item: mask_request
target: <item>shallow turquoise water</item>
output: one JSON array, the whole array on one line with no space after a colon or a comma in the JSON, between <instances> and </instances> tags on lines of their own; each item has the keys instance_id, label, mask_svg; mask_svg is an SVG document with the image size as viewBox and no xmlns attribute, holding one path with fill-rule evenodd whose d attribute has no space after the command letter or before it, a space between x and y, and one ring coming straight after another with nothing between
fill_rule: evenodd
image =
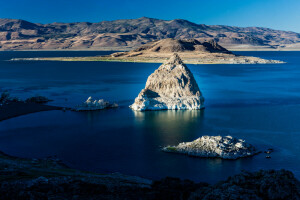
<instances>
[{"instance_id":1,"label":"shallow turquoise water","mask_svg":"<svg viewBox=\"0 0 300 200\"><path fill-rule=\"evenodd\" d=\"M300 75L300 52L236 52L240 54L283 60L288 64L266 65L187 65L193 73L206 100L206 109L199 111L180 111L134 112L128 108L144 85L148 77L160 64L125 63L103 62L60 62L24 61L12 62L4 61L14 57L73 56L106 54L110 52L0 52L0 90L9 90L12 94L23 98L37 94L44 95L54 100L51 104L56 105L74 105L83 101L89 96L117 101L121 108L94 112L73 112L49 111L26 115L0 122L0 150L13 155L27 157L35 157L39 158L55 155L72 167L100 172L118 172L155 179L167 176L172 176L191 179L198 181L215 182L226 178L243 170L278 169L284 168L293 171L299 179L300 149L298 144L300 140ZM160 151L161 146L176 144L183 141L191 141L202 135L230 135L241 138L263 150L270 148L276 149L271 159L266 159L264 153L254 157L230 161L218 159L203 159L165 153Z\"/></svg>"}]
</instances>

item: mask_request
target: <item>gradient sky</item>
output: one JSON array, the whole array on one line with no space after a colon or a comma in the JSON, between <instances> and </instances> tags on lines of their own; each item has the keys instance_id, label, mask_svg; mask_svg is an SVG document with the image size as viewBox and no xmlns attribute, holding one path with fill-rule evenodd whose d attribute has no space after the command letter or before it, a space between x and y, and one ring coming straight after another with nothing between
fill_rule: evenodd
<instances>
[{"instance_id":1,"label":"gradient sky","mask_svg":"<svg viewBox=\"0 0 300 200\"><path fill-rule=\"evenodd\" d=\"M138 18L143 16L168 20L175 19L185 19L197 23L212 25L225 25L240 26L244 27L249 26L255 26L294 31L300 33L300 0L149 0L145 1L141 0L50 0L0 0L0 18L5 18L22 19L33 22L40 23L65 22L81 22L85 21L92 22L97 22L105 20L126 19Z\"/></svg>"}]
</instances>

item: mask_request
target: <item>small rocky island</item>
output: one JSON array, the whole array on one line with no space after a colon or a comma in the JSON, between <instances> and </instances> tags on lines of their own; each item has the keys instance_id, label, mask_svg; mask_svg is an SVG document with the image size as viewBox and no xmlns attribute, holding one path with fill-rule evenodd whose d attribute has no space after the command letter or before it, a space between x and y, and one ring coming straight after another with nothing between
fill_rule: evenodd
<instances>
[{"instance_id":1,"label":"small rocky island","mask_svg":"<svg viewBox=\"0 0 300 200\"><path fill-rule=\"evenodd\" d=\"M162 63L166 62L169 57L174 53L178 53L183 60L186 64L261 64L284 63L284 62L276 60L269 60L256 57L236 55L226 49L220 45L214 40L202 41L195 39L180 39L168 38L166 39L158 40L149 42L133 50L125 52L118 52L108 55L101 56L81 57L60 57L38 58L18 58L10 59L15 61L22 60L41 60L64 61L103 61L126 62L134 62L157 63Z\"/></svg>"},{"instance_id":2,"label":"small rocky island","mask_svg":"<svg viewBox=\"0 0 300 200\"><path fill-rule=\"evenodd\" d=\"M200 41L196 39L180 39L169 38L150 42L143 45L138 48L128 52L120 52L114 53L108 56L102 56L107 59L114 60L140 62L164 62L174 53L178 53L178 54L186 64L262 64L283 63L282 61L274 60L269 60L256 57L236 55L220 45L214 40Z\"/></svg>"},{"instance_id":3,"label":"small rocky island","mask_svg":"<svg viewBox=\"0 0 300 200\"><path fill-rule=\"evenodd\" d=\"M73 110L78 111L87 111L100 110L110 108L115 108L119 106L115 103L111 103L103 99L97 100L95 100L90 96L85 102L81 104L76 106Z\"/></svg>"},{"instance_id":4,"label":"small rocky island","mask_svg":"<svg viewBox=\"0 0 300 200\"><path fill-rule=\"evenodd\" d=\"M169 60L162 65L153 73L149 76L147 81L146 86L139 94L134 103L130 107L134 110L138 111L155 110L194 110L203 108L204 98L200 90L192 73L182 61L176 52Z\"/></svg>"},{"instance_id":5,"label":"small rocky island","mask_svg":"<svg viewBox=\"0 0 300 200\"><path fill-rule=\"evenodd\" d=\"M201 157L205 157L229 159L236 159L244 157L252 156L258 153L254 146L245 142L244 140L240 139L233 138L232 136L224 136L226 137L218 136L203 136L191 142L183 142L176 146L168 146L163 148L163 151L168 152L186 154L192 156Z\"/></svg>"}]
</instances>

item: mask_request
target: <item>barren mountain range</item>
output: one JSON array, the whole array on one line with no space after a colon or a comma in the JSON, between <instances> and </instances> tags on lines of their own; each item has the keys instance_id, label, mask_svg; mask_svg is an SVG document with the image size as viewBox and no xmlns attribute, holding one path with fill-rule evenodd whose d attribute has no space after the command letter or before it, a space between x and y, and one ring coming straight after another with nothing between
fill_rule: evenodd
<instances>
[{"instance_id":1,"label":"barren mountain range","mask_svg":"<svg viewBox=\"0 0 300 200\"><path fill-rule=\"evenodd\" d=\"M0 19L0 50L27 50L34 49L38 50L65 49L85 49L101 50L110 49L114 50L121 49L132 49L149 42L167 38L184 39L197 39L201 41L205 41L213 39L221 45L230 50L254 49L279 50L291 50L300 49L300 34L296 32L275 30L267 28L253 27L238 27L218 25L211 25L197 24L181 19L169 20L171 21L143 17L136 19L129 19L110 21L104 21L97 23L82 22L74 23L56 23L46 24L32 23L24 20L8 19Z\"/></svg>"}]
</instances>

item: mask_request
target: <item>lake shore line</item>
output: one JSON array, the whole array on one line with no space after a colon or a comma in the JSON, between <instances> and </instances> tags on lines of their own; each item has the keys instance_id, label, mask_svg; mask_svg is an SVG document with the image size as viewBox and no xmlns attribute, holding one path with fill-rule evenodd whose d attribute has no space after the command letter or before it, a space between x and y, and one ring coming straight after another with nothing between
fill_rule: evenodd
<instances>
[{"instance_id":1,"label":"lake shore line","mask_svg":"<svg viewBox=\"0 0 300 200\"><path fill-rule=\"evenodd\" d=\"M18 102L13 102L6 104L1 105L0 108L0 121L1 121L27 114L45 111L56 110L61 110L64 108L60 107L47 105L35 103L31 103L20 101Z\"/></svg>"},{"instance_id":2,"label":"lake shore line","mask_svg":"<svg viewBox=\"0 0 300 200\"><path fill-rule=\"evenodd\" d=\"M69 167L56 157L50 157L42 159L16 157L0 152L0 193L2 198L7 199L47 199L50 197L54 199L88 199L171 199L216 199L221 196L242 197L248 199L254 198L257 199L298 199L300 196L300 183L294 176L292 172L285 170L262 170L254 172L242 172L236 175L228 177L226 181L221 181L215 184L210 184L203 182L198 183L188 180L182 180L178 178L166 177L159 180L151 180L135 176L130 176L118 173L106 174L78 170ZM263 193L260 191L269 191Z\"/></svg>"},{"instance_id":3,"label":"lake shore line","mask_svg":"<svg viewBox=\"0 0 300 200\"><path fill-rule=\"evenodd\" d=\"M54 57L32 58L14 58L9 61L71 61L69 62L78 61L84 61L91 62L95 61L110 62L120 62L143 63L163 63L167 61L169 57L121 57L101 56L95 56L91 57ZM254 57L244 56L237 56L234 58L230 57L226 58L222 58L222 57L216 59L214 58L187 58L183 57L182 59L184 63L189 64L283 64L286 62L275 60L267 60Z\"/></svg>"}]
</instances>

